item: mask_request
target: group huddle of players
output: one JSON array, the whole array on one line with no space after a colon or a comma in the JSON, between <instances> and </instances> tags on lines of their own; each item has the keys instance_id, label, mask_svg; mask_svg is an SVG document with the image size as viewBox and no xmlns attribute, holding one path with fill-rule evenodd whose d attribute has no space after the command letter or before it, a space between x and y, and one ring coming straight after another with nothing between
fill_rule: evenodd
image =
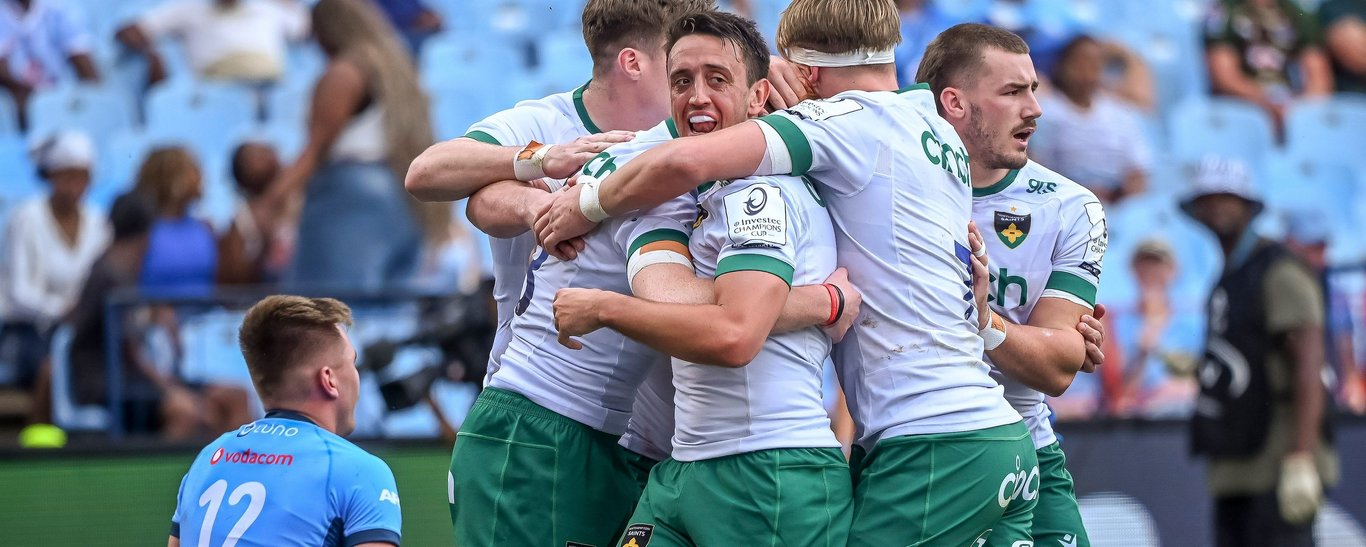
<instances>
[{"instance_id":1,"label":"group huddle of players","mask_svg":"<svg viewBox=\"0 0 1366 547\"><path fill-rule=\"evenodd\" d=\"M914 86L898 89L892 50L900 40L898 11L891 0L794 0L781 16L775 59L752 21L717 10L709 0L588 0L583 16L584 38L595 63L591 81L575 90L521 103L472 125L465 137L436 144L413 163L405 186L421 200L467 200L468 218L493 238L499 330L484 388L459 431L447 480L456 546L527 546L924 545L1089 545L1045 401L1103 362L1095 299L1107 237L1104 211L1090 191L1026 158L1040 108L1034 95L1038 82L1026 44L1011 32L972 23L952 27L928 45ZM822 369L830 359L856 430L846 457L822 398ZM341 515L332 522L338 544L390 543L399 536L356 528ZM194 499L200 487L187 476L180 504L217 507L226 492Z\"/></svg>"}]
</instances>

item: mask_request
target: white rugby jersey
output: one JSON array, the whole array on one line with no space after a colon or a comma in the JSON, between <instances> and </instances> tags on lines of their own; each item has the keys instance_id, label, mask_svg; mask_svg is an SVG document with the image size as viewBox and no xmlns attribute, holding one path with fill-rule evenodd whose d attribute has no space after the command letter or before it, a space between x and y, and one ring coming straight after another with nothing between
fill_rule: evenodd
<instances>
[{"instance_id":1,"label":"white rugby jersey","mask_svg":"<svg viewBox=\"0 0 1366 547\"><path fill-rule=\"evenodd\" d=\"M668 458L671 453L672 438L675 430L674 411L674 391L671 366L662 361L651 369L637 391L627 429L618 443L630 451L658 462Z\"/></svg>"},{"instance_id":2,"label":"white rugby jersey","mask_svg":"<svg viewBox=\"0 0 1366 547\"><path fill-rule=\"evenodd\" d=\"M929 86L921 84L895 92L846 91L828 100L806 101L793 108L757 120L766 135L768 152L760 172L805 175L819 185L835 223L839 261L863 294L862 316L835 350L835 360L861 445L870 449L879 439L902 435L970 431L1012 423L1022 419L1002 398L1002 391L983 359L971 294L967 234L971 203L968 155L951 125L939 117Z\"/></svg>"},{"instance_id":3,"label":"white rugby jersey","mask_svg":"<svg viewBox=\"0 0 1366 547\"><path fill-rule=\"evenodd\" d=\"M830 338L815 326L768 337L756 358L744 367L735 368L697 364L673 358L676 432L673 443L673 458L682 461L694 461L775 448L816 448L841 446L833 434L823 400L823 364L831 349ZM714 278L736 271L764 271L779 277L790 286L821 284L836 268L836 246L830 218L814 186L796 177L753 177L701 186L699 195L700 215L689 246L699 277Z\"/></svg>"},{"instance_id":4,"label":"white rugby jersey","mask_svg":"<svg viewBox=\"0 0 1366 547\"><path fill-rule=\"evenodd\" d=\"M569 418L614 436L625 433L638 387L652 367L666 367L665 356L610 329L602 329L579 338L584 349L571 350L558 344L552 306L556 290L572 287L601 289L631 295L625 264L631 247L664 238L686 241L698 212L695 195L688 193L639 216L609 219L585 237L586 248L572 261L560 261L538 248L530 263L523 293L514 307L510 342L498 370L492 374L488 386L515 391L536 403ZM638 134L633 141L617 145L585 165L585 171L602 177L654 146L678 136L671 120Z\"/></svg>"},{"instance_id":5,"label":"white rugby jersey","mask_svg":"<svg viewBox=\"0 0 1366 547\"><path fill-rule=\"evenodd\" d=\"M499 146L524 146L533 140L547 144L567 143L582 136L601 132L589 117L581 99L587 84L573 91L555 94L539 99L521 101L512 108L494 114L471 126L464 137ZM512 238L489 238L493 260L494 286L493 292L497 305L498 327L485 381L486 385L498 367L500 358L506 349L511 337L509 325L513 317L513 310L524 286L529 259L537 245L534 233L528 232Z\"/></svg>"},{"instance_id":6,"label":"white rugby jersey","mask_svg":"<svg viewBox=\"0 0 1366 547\"><path fill-rule=\"evenodd\" d=\"M1103 207L1091 191L1031 160L1022 169L1010 171L1003 179L989 187L973 189L973 216L986 242L991 273L991 306L999 313L1017 324L1027 324L1033 309L1041 298L1061 298L1090 308L1094 307L1108 235ZM1006 400L1025 418L1037 449L1051 445L1056 439L1048 419L1051 413L1044 401L1044 395L993 369L993 375L1004 385Z\"/></svg>"}]
</instances>

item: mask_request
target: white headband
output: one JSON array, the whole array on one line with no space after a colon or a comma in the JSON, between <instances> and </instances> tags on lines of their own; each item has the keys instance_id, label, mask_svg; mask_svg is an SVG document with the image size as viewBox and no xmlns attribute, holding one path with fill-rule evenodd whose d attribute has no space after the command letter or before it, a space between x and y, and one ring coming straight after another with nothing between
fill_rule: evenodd
<instances>
[{"instance_id":1,"label":"white headband","mask_svg":"<svg viewBox=\"0 0 1366 547\"><path fill-rule=\"evenodd\" d=\"M818 67L841 67L888 64L894 63L895 58L893 49L879 50L863 50L841 53L828 53L792 46L789 50L789 61L799 64Z\"/></svg>"}]
</instances>

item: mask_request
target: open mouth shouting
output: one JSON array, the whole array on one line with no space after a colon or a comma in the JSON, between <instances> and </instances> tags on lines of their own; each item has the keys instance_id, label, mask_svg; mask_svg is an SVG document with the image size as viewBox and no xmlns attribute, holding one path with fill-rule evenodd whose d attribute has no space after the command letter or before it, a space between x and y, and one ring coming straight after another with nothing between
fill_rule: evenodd
<instances>
[{"instance_id":1,"label":"open mouth shouting","mask_svg":"<svg viewBox=\"0 0 1366 547\"><path fill-rule=\"evenodd\" d=\"M694 134L704 134L709 133L717 129L719 125L718 116L710 112L701 111L689 113L688 122L690 132Z\"/></svg>"}]
</instances>

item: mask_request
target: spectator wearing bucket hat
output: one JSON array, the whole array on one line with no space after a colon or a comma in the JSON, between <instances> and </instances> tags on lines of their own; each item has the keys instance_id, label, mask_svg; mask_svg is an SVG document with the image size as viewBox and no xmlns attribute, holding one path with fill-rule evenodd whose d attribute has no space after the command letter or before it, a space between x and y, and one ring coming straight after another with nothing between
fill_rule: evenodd
<instances>
[{"instance_id":1,"label":"spectator wearing bucket hat","mask_svg":"<svg viewBox=\"0 0 1366 547\"><path fill-rule=\"evenodd\" d=\"M1323 303L1322 289L1307 266L1282 244L1259 237L1249 226L1264 206L1252 189L1248 168L1238 160L1210 156L1202 161L1194 176L1192 192L1180 203L1183 210L1211 231L1218 240L1225 258L1225 268L1208 302L1208 329L1205 355L1197 369L1200 388L1191 430L1192 451L1208 459L1208 485L1215 500L1216 545L1222 546L1313 546L1312 524L1323 497L1323 488L1337 483L1339 462L1329 444L1325 419L1325 389L1320 375L1324 364Z\"/></svg>"},{"instance_id":2,"label":"spectator wearing bucket hat","mask_svg":"<svg viewBox=\"0 0 1366 547\"><path fill-rule=\"evenodd\" d=\"M19 204L8 218L0 248L0 306L0 360L11 364L16 372L18 387L32 390L39 403L45 399L46 391L40 365L47 355L48 336L56 323L73 305L92 263L108 243L109 229L103 215L81 201L90 183L90 169L94 159L93 145L89 137L80 132L62 132L40 140L32 151L33 162L38 168L39 177L47 183L48 191ZM32 419L46 422L41 410ZM36 403L35 408L47 408Z\"/></svg>"}]
</instances>

